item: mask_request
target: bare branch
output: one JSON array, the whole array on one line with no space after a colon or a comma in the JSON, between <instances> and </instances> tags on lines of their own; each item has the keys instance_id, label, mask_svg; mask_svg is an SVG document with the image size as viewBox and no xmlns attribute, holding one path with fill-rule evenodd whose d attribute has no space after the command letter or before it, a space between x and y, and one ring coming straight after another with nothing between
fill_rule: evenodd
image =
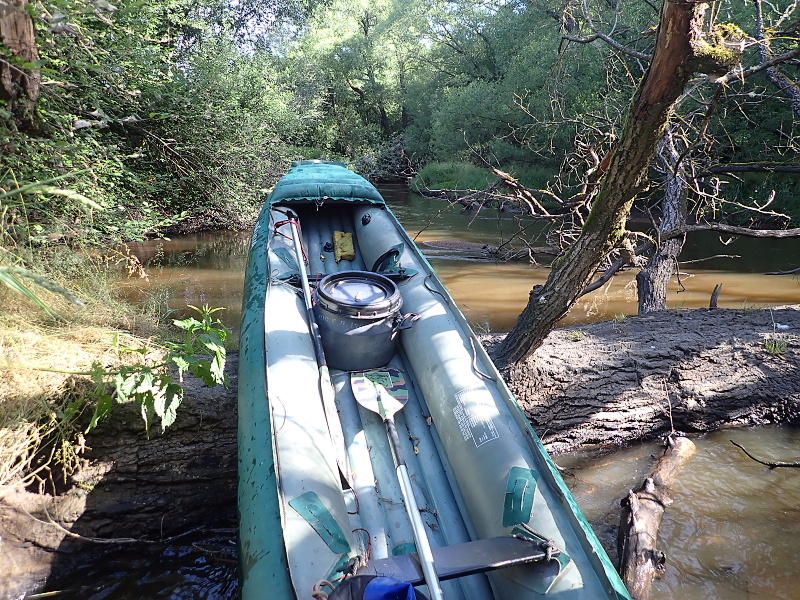
<instances>
[{"instance_id":1,"label":"bare branch","mask_svg":"<svg viewBox=\"0 0 800 600\"><path fill-rule=\"evenodd\" d=\"M611 35L603 33L596 29L589 14L588 7L585 0L583 6L584 19L594 34L585 38L580 38L572 36L562 35L562 39L579 43L589 43L594 41L599 38L612 47L620 52L641 60L650 61L653 55L640 52L627 47L613 39Z\"/></svg>"},{"instance_id":2,"label":"bare branch","mask_svg":"<svg viewBox=\"0 0 800 600\"><path fill-rule=\"evenodd\" d=\"M776 172L795 173L800 173L800 165L787 164L757 163L738 163L734 164L723 164L710 167L697 175L701 177L711 174L738 173L772 173Z\"/></svg>"},{"instance_id":3,"label":"bare branch","mask_svg":"<svg viewBox=\"0 0 800 600\"><path fill-rule=\"evenodd\" d=\"M722 85L725 85L735 80L739 80L747 78L769 68L787 61L795 57L800 56L800 47L778 56L768 61L747 69L734 69L727 74L721 77L715 77L710 74L707 78L708 81Z\"/></svg>"},{"instance_id":4,"label":"bare branch","mask_svg":"<svg viewBox=\"0 0 800 600\"><path fill-rule=\"evenodd\" d=\"M676 228L669 232L662 234L662 239L670 239L688 233L702 231L714 231L737 236L757 238L771 238L780 239L800 237L800 228L796 228L781 230L768 230L754 229L717 223L705 223L707 224L690 225L686 225Z\"/></svg>"},{"instance_id":5,"label":"bare branch","mask_svg":"<svg viewBox=\"0 0 800 600\"><path fill-rule=\"evenodd\" d=\"M771 83L785 94L790 99L793 112L800 117L800 93L796 87L796 84L785 75L773 67L769 67L765 71L766 76ZM754 4L756 12L756 37L759 47L759 57L762 63L767 63L770 55L769 39L764 34L762 7L762 0L754 0Z\"/></svg>"},{"instance_id":6,"label":"bare branch","mask_svg":"<svg viewBox=\"0 0 800 600\"><path fill-rule=\"evenodd\" d=\"M782 271L777 271L763 273L766 275L784 275L795 274L800 273L800 267L794 269Z\"/></svg>"},{"instance_id":7,"label":"bare branch","mask_svg":"<svg viewBox=\"0 0 800 600\"><path fill-rule=\"evenodd\" d=\"M739 448L750 458L755 461L772 469L781 467L796 468L800 468L800 462L785 462L777 461L775 462L763 461L759 459L754 456L749 452L741 445L737 443L732 440L729 441L734 445Z\"/></svg>"}]
</instances>

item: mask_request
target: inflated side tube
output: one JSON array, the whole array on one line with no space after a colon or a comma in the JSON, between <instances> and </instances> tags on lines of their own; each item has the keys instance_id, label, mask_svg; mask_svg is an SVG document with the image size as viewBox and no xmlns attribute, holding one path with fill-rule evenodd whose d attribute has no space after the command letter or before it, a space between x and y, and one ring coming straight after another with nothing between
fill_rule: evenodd
<instances>
[{"instance_id":1,"label":"inflated side tube","mask_svg":"<svg viewBox=\"0 0 800 600\"><path fill-rule=\"evenodd\" d=\"M457 319L458 310L415 245L402 235L393 216L385 210L371 207L357 210L354 220L359 244L366 263L370 264L390 247L402 242L408 246L401 259L402 266L421 271L417 275L399 283L405 309L420 315L413 328L402 333L401 343L432 416L435 427L456 480L475 531L480 538L506 535L527 526L550 540L567 555L560 566L549 565L505 569L490 576L499 598L523 597L531 591L563 594L563 598L599 598L607 595L582 550L575 552L577 565L568 560L571 548L577 548L580 544L558 501L558 496L545 481L540 482L540 464L531 451L530 433L520 427L513 414L519 408L508 404L497 383L485 372L495 370L487 367L474 346L479 343L464 327L463 318Z\"/></svg>"}]
</instances>

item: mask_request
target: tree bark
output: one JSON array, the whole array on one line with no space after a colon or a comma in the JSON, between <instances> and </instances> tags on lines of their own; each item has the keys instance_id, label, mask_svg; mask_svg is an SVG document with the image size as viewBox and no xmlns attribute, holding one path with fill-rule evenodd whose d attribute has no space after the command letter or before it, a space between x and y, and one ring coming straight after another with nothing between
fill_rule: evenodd
<instances>
[{"instance_id":1,"label":"tree bark","mask_svg":"<svg viewBox=\"0 0 800 600\"><path fill-rule=\"evenodd\" d=\"M678 259L684 243L684 237L675 237L661 241L661 235L686 224L688 187L685 176L685 168L675 147L672 134L668 131L660 143L658 151L658 160L665 173L665 192L662 201L662 219L658 229L659 235L656 246L650 259L636 277L638 293L638 313L642 314L666 309L667 301L667 289L670 278L677 271Z\"/></svg>"},{"instance_id":2,"label":"tree bark","mask_svg":"<svg viewBox=\"0 0 800 600\"><path fill-rule=\"evenodd\" d=\"M34 121L34 108L40 93L41 76L38 69L29 69L15 63L32 63L40 59L36 43L34 25L30 15L24 10L28 0L0 0L0 40L4 49L14 58L12 62L0 56L0 100L6 101L8 109L13 113L19 125L24 127L32 125Z\"/></svg>"},{"instance_id":3,"label":"tree bark","mask_svg":"<svg viewBox=\"0 0 800 600\"><path fill-rule=\"evenodd\" d=\"M653 59L634 97L627 119L596 198L579 238L562 257L555 261L549 277L543 287L532 290L530 299L514 327L496 351L495 356L501 367L510 366L531 355L540 345L556 323L576 301L604 257L621 242L625 233L625 223L636 195L645 188L648 167L655 154L657 144L664 135L672 109L693 72L693 44L700 39L705 9L705 4L666 0L663 5Z\"/></svg>"},{"instance_id":4,"label":"tree bark","mask_svg":"<svg viewBox=\"0 0 800 600\"><path fill-rule=\"evenodd\" d=\"M612 321L554 330L536 353L506 377L507 384L548 450L555 454L594 447L599 451L609 451L632 442L664 436L674 429L689 432L711 431L725 427L762 425L770 423L800 423L800 307L782 309L661 311ZM770 354L764 344L765 339L778 338L787 343L783 353ZM776 323L789 326L776 334Z\"/></svg>"},{"instance_id":5,"label":"tree bark","mask_svg":"<svg viewBox=\"0 0 800 600\"><path fill-rule=\"evenodd\" d=\"M672 480L677 473L695 452L695 445L687 438L670 436L667 441L667 447L650 474L636 490L630 490L627 498L623 499L618 538L619 572L627 588L635 600L649 600L653 580L664 568L665 554L657 549L658 532L664 512L673 501L670 497Z\"/></svg>"}]
</instances>

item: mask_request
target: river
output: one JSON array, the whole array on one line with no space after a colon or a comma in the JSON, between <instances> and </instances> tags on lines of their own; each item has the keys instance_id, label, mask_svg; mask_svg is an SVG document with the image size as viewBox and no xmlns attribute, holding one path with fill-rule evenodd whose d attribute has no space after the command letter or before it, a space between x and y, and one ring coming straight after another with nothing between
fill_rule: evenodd
<instances>
[{"instance_id":1,"label":"river","mask_svg":"<svg viewBox=\"0 0 800 600\"><path fill-rule=\"evenodd\" d=\"M668 509L661 529L659 547L668 555L665 576L654 584L653 600L734 600L754 598L792 599L800 597L800 575L794 546L800 537L800 474L794 469L770 470L748 459L728 441L732 439L770 460L799 460L800 432L787 426L722 431L695 439L699 450L676 479L673 505ZM476 331L508 331L524 306L532 286L545 280L548 267L521 263L498 263L479 258L480 252L455 252L434 247L429 243L448 240L496 245L512 231L513 219L506 214L463 214L454 208L430 222L446 203L408 195L403 187L382 190L407 231L415 238ZM191 304L227 307L223 319L235 331L238 326L244 268L250 239L250 233L216 232L132 245L132 251L144 261L149 278L121 283L131 298L146 297L158 307L167 304L176 309ZM796 268L800 255L800 241L726 240L712 234L692 236L681 259L687 261L718 255L738 255L742 258L719 258L681 265L681 279L672 281L668 301L671 308L706 307L715 284L724 284L718 306L734 308L772 306L799 302L800 285L794 276L766 276L762 272ZM96 592L68 598L205 598L216 600L235 596L236 576L230 539L216 535L184 546L171 546L148 555L119 555L112 570L98 565ZM570 471L565 479L601 540L613 557L619 500L650 469L656 444L643 444L597 459L577 453L557 457L557 462ZM579 324L637 312L634 273L624 273L574 307L561 324ZM124 588L124 595L112 592Z\"/></svg>"},{"instance_id":2,"label":"river","mask_svg":"<svg viewBox=\"0 0 800 600\"><path fill-rule=\"evenodd\" d=\"M479 245L498 245L516 230L516 220L510 215L487 211L477 214L460 212L459 205L441 213L448 203L409 194L406 187L394 186L381 189L400 221L422 249L473 328L480 332L505 332L511 328L525 305L532 287L545 281L550 268L525 262L498 262L486 260L478 250L457 251L435 247L437 241L468 242ZM800 266L800 240L731 239L708 233L691 235L681 256L681 278L673 277L668 291L668 308L706 308L715 285L723 284L718 304L721 308L754 308L800 303L800 279L795 275L764 275L765 272L791 269ZM250 232L212 232L183 236L168 241L156 240L131 245L131 251L144 262L148 279L129 280L120 284L132 299L148 297L148 302L161 301L176 309L191 305L225 306L222 320L236 333L239 321L244 269L250 240ZM565 326L610 319L617 315L631 315L637 312L635 272L630 269L616 276L602 288L582 298L559 324Z\"/></svg>"}]
</instances>

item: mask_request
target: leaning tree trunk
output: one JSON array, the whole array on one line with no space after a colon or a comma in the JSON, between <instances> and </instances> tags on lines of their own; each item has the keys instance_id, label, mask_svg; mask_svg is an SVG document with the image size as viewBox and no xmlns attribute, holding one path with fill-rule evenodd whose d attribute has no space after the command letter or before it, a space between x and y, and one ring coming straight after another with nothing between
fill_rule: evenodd
<instances>
[{"instance_id":1,"label":"leaning tree trunk","mask_svg":"<svg viewBox=\"0 0 800 600\"><path fill-rule=\"evenodd\" d=\"M702 29L705 4L666 0L663 6L653 59L633 99L627 119L596 198L579 238L564 255L554 262L552 270L545 284L532 290L529 301L514 327L497 350L495 357L503 367L520 361L533 354L556 323L576 301L605 256L621 242L625 233L625 224L636 194L644 188L648 167L663 136L674 105L695 70L695 50L702 45Z\"/></svg>"},{"instance_id":2,"label":"leaning tree trunk","mask_svg":"<svg viewBox=\"0 0 800 600\"><path fill-rule=\"evenodd\" d=\"M39 96L41 80L41 75L37 69L26 69L19 65L23 63L33 63L39 59L33 21L25 9L28 0L0 0L0 40L4 53L16 59L13 63L0 56L0 100L4 100L8 109L14 116L17 126L24 129L34 124L34 108Z\"/></svg>"},{"instance_id":3,"label":"leaning tree trunk","mask_svg":"<svg viewBox=\"0 0 800 600\"><path fill-rule=\"evenodd\" d=\"M668 233L686 224L687 183L685 177L685 168L675 147L672 134L669 130L658 147L658 161L665 171L665 192L662 201L662 220L658 230L658 239L653 254L645 266L636 276L638 291L638 313L642 314L666 309L667 289L670 278L677 271L678 258L683 246L685 236L674 237L661 241L661 234Z\"/></svg>"}]
</instances>

